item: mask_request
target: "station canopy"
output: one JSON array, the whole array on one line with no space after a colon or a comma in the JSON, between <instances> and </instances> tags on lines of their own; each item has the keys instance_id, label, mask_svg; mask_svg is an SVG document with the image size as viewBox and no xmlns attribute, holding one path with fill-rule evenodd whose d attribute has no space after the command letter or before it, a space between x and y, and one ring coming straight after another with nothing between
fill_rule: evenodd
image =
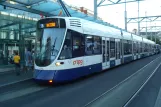
<instances>
[{"instance_id":1,"label":"station canopy","mask_svg":"<svg viewBox=\"0 0 161 107\"><path fill-rule=\"evenodd\" d=\"M35 33L36 29L35 25L36 25L37 20L41 19L43 17L61 16L65 17L66 15L62 7L57 0L0 0L0 18L1 22L0 25L0 30L4 30L17 31L19 30L19 25L21 22L21 29L24 34L29 34ZM119 29L119 28L108 23L103 21L101 18L97 17L97 19L94 18L94 12L91 11L83 7L78 7L70 5L67 3L63 2L66 6L68 10L72 17L77 17L92 21L106 25L115 27Z\"/></svg>"}]
</instances>

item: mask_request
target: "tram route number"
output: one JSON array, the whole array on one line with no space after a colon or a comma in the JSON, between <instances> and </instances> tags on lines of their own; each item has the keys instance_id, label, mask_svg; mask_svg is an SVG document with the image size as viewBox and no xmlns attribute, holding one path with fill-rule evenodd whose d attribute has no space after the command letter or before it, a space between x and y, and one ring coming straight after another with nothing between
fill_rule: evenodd
<instances>
[{"instance_id":1,"label":"tram route number","mask_svg":"<svg viewBox=\"0 0 161 107\"><path fill-rule=\"evenodd\" d=\"M83 64L83 60L75 60L74 62L73 60L73 65L77 65L75 64L79 65L82 65Z\"/></svg>"}]
</instances>

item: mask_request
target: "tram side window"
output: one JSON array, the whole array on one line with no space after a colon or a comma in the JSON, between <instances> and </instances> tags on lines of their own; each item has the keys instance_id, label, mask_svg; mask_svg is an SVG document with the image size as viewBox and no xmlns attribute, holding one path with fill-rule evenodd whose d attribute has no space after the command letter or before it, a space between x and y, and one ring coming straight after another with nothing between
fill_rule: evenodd
<instances>
[{"instance_id":1,"label":"tram side window","mask_svg":"<svg viewBox=\"0 0 161 107\"><path fill-rule=\"evenodd\" d=\"M127 55L128 53L128 44L127 40L123 40L124 46L124 55Z\"/></svg>"},{"instance_id":2,"label":"tram side window","mask_svg":"<svg viewBox=\"0 0 161 107\"><path fill-rule=\"evenodd\" d=\"M68 30L66 35L66 39L65 39L63 47L61 53L59 57L60 60L72 58L72 32L69 30Z\"/></svg>"},{"instance_id":3,"label":"tram side window","mask_svg":"<svg viewBox=\"0 0 161 107\"><path fill-rule=\"evenodd\" d=\"M128 54L132 54L132 41L129 40L128 43Z\"/></svg>"},{"instance_id":4,"label":"tram side window","mask_svg":"<svg viewBox=\"0 0 161 107\"><path fill-rule=\"evenodd\" d=\"M139 44L138 51L139 49L139 55L141 52L141 41Z\"/></svg>"},{"instance_id":5,"label":"tram side window","mask_svg":"<svg viewBox=\"0 0 161 107\"><path fill-rule=\"evenodd\" d=\"M101 54L101 37L95 36L94 37L94 47L93 48L94 52L93 50L94 54Z\"/></svg>"},{"instance_id":6,"label":"tram side window","mask_svg":"<svg viewBox=\"0 0 161 107\"><path fill-rule=\"evenodd\" d=\"M110 39L110 58L116 57L115 56L115 39L111 38Z\"/></svg>"},{"instance_id":7,"label":"tram side window","mask_svg":"<svg viewBox=\"0 0 161 107\"><path fill-rule=\"evenodd\" d=\"M148 44L148 52L150 52L150 44Z\"/></svg>"},{"instance_id":8,"label":"tram side window","mask_svg":"<svg viewBox=\"0 0 161 107\"><path fill-rule=\"evenodd\" d=\"M144 49L145 51L143 52L148 52L148 44L146 44L144 45Z\"/></svg>"},{"instance_id":9,"label":"tram side window","mask_svg":"<svg viewBox=\"0 0 161 107\"><path fill-rule=\"evenodd\" d=\"M137 41L135 44L135 56L137 52Z\"/></svg>"},{"instance_id":10,"label":"tram side window","mask_svg":"<svg viewBox=\"0 0 161 107\"><path fill-rule=\"evenodd\" d=\"M92 55L93 53L93 46L94 48L93 41L93 36L90 35L86 35L85 42L85 54L88 55Z\"/></svg>"},{"instance_id":11,"label":"tram side window","mask_svg":"<svg viewBox=\"0 0 161 107\"><path fill-rule=\"evenodd\" d=\"M136 53L136 44L137 43L133 42L133 50L134 56Z\"/></svg>"},{"instance_id":12,"label":"tram side window","mask_svg":"<svg viewBox=\"0 0 161 107\"><path fill-rule=\"evenodd\" d=\"M140 53L144 52L143 51L143 43L141 41L140 46Z\"/></svg>"},{"instance_id":13,"label":"tram side window","mask_svg":"<svg viewBox=\"0 0 161 107\"><path fill-rule=\"evenodd\" d=\"M140 42L138 42L137 45L137 53L140 53Z\"/></svg>"},{"instance_id":14,"label":"tram side window","mask_svg":"<svg viewBox=\"0 0 161 107\"><path fill-rule=\"evenodd\" d=\"M105 40L102 40L103 52L102 50L103 57L102 58L104 63L105 61L106 56L105 53Z\"/></svg>"},{"instance_id":15,"label":"tram side window","mask_svg":"<svg viewBox=\"0 0 161 107\"><path fill-rule=\"evenodd\" d=\"M73 58L78 57L84 56L84 36L82 36L82 34L78 32L72 31L73 41Z\"/></svg>"},{"instance_id":16,"label":"tram side window","mask_svg":"<svg viewBox=\"0 0 161 107\"><path fill-rule=\"evenodd\" d=\"M120 41L119 41L117 42L116 43L116 59L120 59Z\"/></svg>"},{"instance_id":17,"label":"tram side window","mask_svg":"<svg viewBox=\"0 0 161 107\"><path fill-rule=\"evenodd\" d=\"M143 42L142 47L143 52L145 52L145 42L144 44Z\"/></svg>"},{"instance_id":18,"label":"tram side window","mask_svg":"<svg viewBox=\"0 0 161 107\"><path fill-rule=\"evenodd\" d=\"M148 52L150 52L150 44L148 44Z\"/></svg>"},{"instance_id":19,"label":"tram side window","mask_svg":"<svg viewBox=\"0 0 161 107\"><path fill-rule=\"evenodd\" d=\"M145 48L147 48L145 42L144 45L144 51L145 53L147 49Z\"/></svg>"},{"instance_id":20,"label":"tram side window","mask_svg":"<svg viewBox=\"0 0 161 107\"><path fill-rule=\"evenodd\" d=\"M132 54L132 41L126 40L124 40L124 55Z\"/></svg>"},{"instance_id":21,"label":"tram side window","mask_svg":"<svg viewBox=\"0 0 161 107\"><path fill-rule=\"evenodd\" d=\"M150 44L147 44L147 52L149 52L150 48Z\"/></svg>"},{"instance_id":22,"label":"tram side window","mask_svg":"<svg viewBox=\"0 0 161 107\"><path fill-rule=\"evenodd\" d=\"M135 45L136 47L136 53L138 53L138 43L137 41Z\"/></svg>"}]
</instances>

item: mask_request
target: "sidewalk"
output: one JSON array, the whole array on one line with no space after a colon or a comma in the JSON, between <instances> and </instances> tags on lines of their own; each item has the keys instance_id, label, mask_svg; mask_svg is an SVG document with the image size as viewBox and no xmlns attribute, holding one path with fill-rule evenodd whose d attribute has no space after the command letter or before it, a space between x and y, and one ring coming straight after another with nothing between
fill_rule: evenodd
<instances>
[{"instance_id":1,"label":"sidewalk","mask_svg":"<svg viewBox=\"0 0 161 107\"><path fill-rule=\"evenodd\" d=\"M11 65L0 65L0 73L6 72L9 71L13 71L14 69L14 65L12 64L13 65L9 64Z\"/></svg>"},{"instance_id":2,"label":"sidewalk","mask_svg":"<svg viewBox=\"0 0 161 107\"><path fill-rule=\"evenodd\" d=\"M32 79L33 75L33 71L28 71L27 73L23 71L20 72L20 76L19 74L17 77L16 72L13 71L9 73L4 73L0 74L0 87L4 85L10 84L13 83L22 81L28 79Z\"/></svg>"}]
</instances>

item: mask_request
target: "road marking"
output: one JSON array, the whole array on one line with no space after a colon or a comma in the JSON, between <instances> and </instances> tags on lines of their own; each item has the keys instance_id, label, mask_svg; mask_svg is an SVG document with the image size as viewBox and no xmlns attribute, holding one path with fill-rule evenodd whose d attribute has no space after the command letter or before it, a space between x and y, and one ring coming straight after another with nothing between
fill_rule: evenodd
<instances>
[{"instance_id":1,"label":"road marking","mask_svg":"<svg viewBox=\"0 0 161 107\"><path fill-rule=\"evenodd\" d=\"M44 89L49 88L47 87L42 87L34 86L29 88L28 88L17 91L10 93L0 95L0 102L1 102L15 98L19 97L32 93L37 92Z\"/></svg>"},{"instance_id":2,"label":"road marking","mask_svg":"<svg viewBox=\"0 0 161 107\"><path fill-rule=\"evenodd\" d=\"M143 88L152 77L156 72L161 65L161 62L155 69L152 73L148 78L139 89L140 90L136 90L138 91L129 99L131 100L127 100L129 101L123 106L126 107L129 105L127 104L131 104L130 103L136 96Z\"/></svg>"},{"instance_id":3,"label":"road marking","mask_svg":"<svg viewBox=\"0 0 161 107\"><path fill-rule=\"evenodd\" d=\"M155 106L153 107L161 107L161 86L160 89L159 93L157 97L157 99L155 103Z\"/></svg>"},{"instance_id":4,"label":"road marking","mask_svg":"<svg viewBox=\"0 0 161 107\"><path fill-rule=\"evenodd\" d=\"M122 81L118 84L116 85L112 88L106 91L102 94L91 101L89 102L85 105L82 107L86 107L100 98L109 92L113 90L125 82L132 77L138 73L143 69L152 63L160 58L161 56L158 57L154 59L154 60L150 62L140 69L138 70L133 74Z\"/></svg>"},{"instance_id":5,"label":"road marking","mask_svg":"<svg viewBox=\"0 0 161 107\"><path fill-rule=\"evenodd\" d=\"M154 107L161 107L161 86L159 92L159 93L156 100L155 105Z\"/></svg>"}]
</instances>

